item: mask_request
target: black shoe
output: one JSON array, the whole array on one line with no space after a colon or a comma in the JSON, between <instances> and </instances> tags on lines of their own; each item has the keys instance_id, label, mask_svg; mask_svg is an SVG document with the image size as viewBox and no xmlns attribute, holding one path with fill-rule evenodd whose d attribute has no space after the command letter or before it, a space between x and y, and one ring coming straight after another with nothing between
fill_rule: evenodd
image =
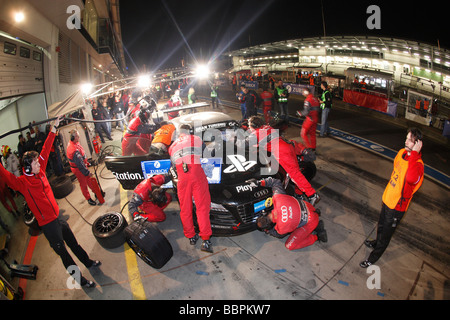
<instances>
[{"instance_id":1,"label":"black shoe","mask_svg":"<svg viewBox=\"0 0 450 320\"><path fill-rule=\"evenodd\" d=\"M94 288L96 286L95 282L89 280L85 280L87 281L83 283L82 286L82 287L89 288Z\"/></svg>"},{"instance_id":2,"label":"black shoe","mask_svg":"<svg viewBox=\"0 0 450 320\"><path fill-rule=\"evenodd\" d=\"M210 241L211 240L204 240L201 247L201 251L212 253L213 253L212 245Z\"/></svg>"},{"instance_id":3,"label":"black shoe","mask_svg":"<svg viewBox=\"0 0 450 320\"><path fill-rule=\"evenodd\" d=\"M368 267L373 264L367 260L365 260L363 261L359 264L361 266L359 267L366 268Z\"/></svg>"},{"instance_id":4,"label":"black shoe","mask_svg":"<svg viewBox=\"0 0 450 320\"><path fill-rule=\"evenodd\" d=\"M88 199L87 202L92 206L96 206L96 202L94 200L90 199Z\"/></svg>"},{"instance_id":5,"label":"black shoe","mask_svg":"<svg viewBox=\"0 0 450 320\"><path fill-rule=\"evenodd\" d=\"M312 196L308 197L308 203L309 201L311 205L314 206L319 202L321 198L320 197L318 193L313 194Z\"/></svg>"},{"instance_id":6,"label":"black shoe","mask_svg":"<svg viewBox=\"0 0 450 320\"><path fill-rule=\"evenodd\" d=\"M323 221L321 220L320 219L318 225L315 230L319 241L322 242L326 242L328 241L327 234L326 230L325 230Z\"/></svg>"},{"instance_id":7,"label":"black shoe","mask_svg":"<svg viewBox=\"0 0 450 320\"><path fill-rule=\"evenodd\" d=\"M194 237L190 238L189 237L190 245L195 245L197 241L199 238L200 237L196 234Z\"/></svg>"},{"instance_id":8,"label":"black shoe","mask_svg":"<svg viewBox=\"0 0 450 320\"><path fill-rule=\"evenodd\" d=\"M100 261L96 260L95 260L89 268L95 267L99 267L102 263Z\"/></svg>"},{"instance_id":9,"label":"black shoe","mask_svg":"<svg viewBox=\"0 0 450 320\"><path fill-rule=\"evenodd\" d=\"M370 240L366 239L364 242L365 245L369 248L374 249L376 245L376 240Z\"/></svg>"}]
</instances>

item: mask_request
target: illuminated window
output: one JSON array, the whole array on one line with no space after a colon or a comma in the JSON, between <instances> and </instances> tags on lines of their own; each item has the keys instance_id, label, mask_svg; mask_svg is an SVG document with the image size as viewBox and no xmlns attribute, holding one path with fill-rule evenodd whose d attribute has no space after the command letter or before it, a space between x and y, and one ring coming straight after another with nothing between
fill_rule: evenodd
<instances>
[{"instance_id":1,"label":"illuminated window","mask_svg":"<svg viewBox=\"0 0 450 320\"><path fill-rule=\"evenodd\" d=\"M17 46L14 44L8 42L4 42L4 53L12 55L16 55L17 50Z\"/></svg>"}]
</instances>

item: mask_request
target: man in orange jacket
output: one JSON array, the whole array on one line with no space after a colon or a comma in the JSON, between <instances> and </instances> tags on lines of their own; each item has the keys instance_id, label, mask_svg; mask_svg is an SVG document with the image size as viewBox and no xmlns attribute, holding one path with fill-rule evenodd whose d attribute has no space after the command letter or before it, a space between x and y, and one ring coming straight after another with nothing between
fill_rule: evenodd
<instances>
[{"instance_id":1,"label":"man in orange jacket","mask_svg":"<svg viewBox=\"0 0 450 320\"><path fill-rule=\"evenodd\" d=\"M382 207L378 223L376 240L367 240L363 243L373 250L367 259L360 263L361 267L366 268L376 262L382 255L386 249L398 225L408 208L413 195L418 190L422 184L424 176L424 164L421 158L422 138L422 132L414 127L407 130L407 136L405 142L405 148L400 150L394 160L394 168L392 172L390 180L386 187L382 197Z\"/></svg>"},{"instance_id":2,"label":"man in orange jacket","mask_svg":"<svg viewBox=\"0 0 450 320\"><path fill-rule=\"evenodd\" d=\"M78 243L69 225L64 219L60 219L59 208L48 180L45 171L57 128L59 124L59 118L57 118L44 144L40 154L35 151L29 151L24 154L23 159L23 176L17 177L0 166L0 174L11 188L23 194L24 198L53 250L59 255L66 269L77 265L65 247L66 243L80 261L88 268L99 266L102 262L91 260L86 252ZM75 279L83 286L88 287L94 287L95 283L86 279L79 272L79 277L73 275Z\"/></svg>"},{"instance_id":3,"label":"man in orange jacket","mask_svg":"<svg viewBox=\"0 0 450 320\"><path fill-rule=\"evenodd\" d=\"M158 130L154 132L154 137L151 144L150 151L151 151L158 154L166 153L167 152L169 147L172 142L172 136L175 130L175 127L171 122L167 121L163 121L160 123L161 127Z\"/></svg>"}]
</instances>

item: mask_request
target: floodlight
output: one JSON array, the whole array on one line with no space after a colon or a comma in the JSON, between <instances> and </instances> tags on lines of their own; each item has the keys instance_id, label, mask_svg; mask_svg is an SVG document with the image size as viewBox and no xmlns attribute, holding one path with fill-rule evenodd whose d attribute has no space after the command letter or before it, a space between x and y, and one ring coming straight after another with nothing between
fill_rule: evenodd
<instances>
[{"instance_id":1,"label":"floodlight","mask_svg":"<svg viewBox=\"0 0 450 320\"><path fill-rule=\"evenodd\" d=\"M23 21L25 17L23 13L24 12L16 12L14 16L15 21L19 23Z\"/></svg>"},{"instance_id":2,"label":"floodlight","mask_svg":"<svg viewBox=\"0 0 450 320\"><path fill-rule=\"evenodd\" d=\"M142 75L138 77L137 86L143 88L151 87L150 86L151 80L149 75Z\"/></svg>"},{"instance_id":3,"label":"floodlight","mask_svg":"<svg viewBox=\"0 0 450 320\"><path fill-rule=\"evenodd\" d=\"M86 83L81 85L81 89L82 93L86 94L86 95L90 93L93 87L94 86L90 83Z\"/></svg>"},{"instance_id":4,"label":"floodlight","mask_svg":"<svg viewBox=\"0 0 450 320\"><path fill-rule=\"evenodd\" d=\"M206 65L198 65L194 72L197 78L201 79L205 79L209 77L210 73L209 67Z\"/></svg>"}]
</instances>

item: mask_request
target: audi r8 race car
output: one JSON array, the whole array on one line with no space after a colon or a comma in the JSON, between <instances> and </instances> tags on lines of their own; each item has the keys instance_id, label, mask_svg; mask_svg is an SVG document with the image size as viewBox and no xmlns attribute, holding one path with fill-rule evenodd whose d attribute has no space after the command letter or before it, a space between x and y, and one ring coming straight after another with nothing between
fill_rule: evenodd
<instances>
[{"instance_id":1,"label":"audi r8 race car","mask_svg":"<svg viewBox=\"0 0 450 320\"><path fill-rule=\"evenodd\" d=\"M229 236L242 234L256 229L256 219L265 212L272 209L272 190L258 185L256 180L269 176L275 176L283 181L288 185L289 180L283 170L270 155L245 143L245 139L248 135L238 122L225 113L217 112L199 112L182 116L171 120L176 128L174 135L178 133L180 124L190 124L194 134L201 136L206 146L203 153L202 164L208 178L211 197L210 221L214 236ZM120 156L106 157L105 162L106 166L126 190L133 190L144 179L152 175L164 173L168 171L172 177L171 185L176 195L177 179L177 173L175 167L170 166L170 158L167 153L163 154L150 152L144 155ZM301 169L308 180L312 179L316 172L316 168L313 162L304 162L299 155L298 159ZM177 138L173 137L172 142Z\"/></svg>"}]
</instances>

